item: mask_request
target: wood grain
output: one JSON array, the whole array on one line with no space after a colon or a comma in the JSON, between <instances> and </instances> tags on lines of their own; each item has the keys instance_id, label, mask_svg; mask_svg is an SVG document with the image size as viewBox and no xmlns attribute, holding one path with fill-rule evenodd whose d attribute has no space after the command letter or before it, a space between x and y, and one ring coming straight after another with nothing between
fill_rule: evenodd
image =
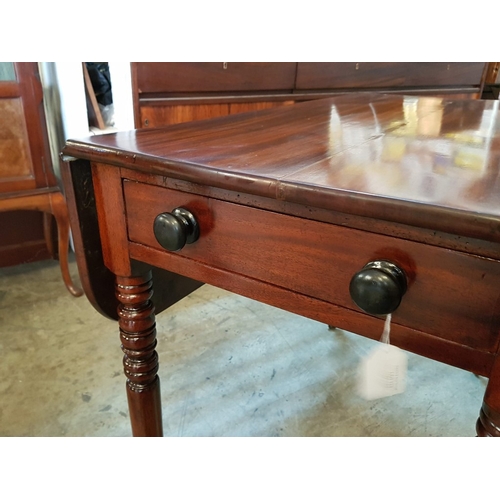
<instances>
[{"instance_id":1,"label":"wood grain","mask_svg":"<svg viewBox=\"0 0 500 500\"><path fill-rule=\"evenodd\" d=\"M274 63L270 62L262 63L241 63L235 62L225 63L189 63L143 62L137 64L137 85L139 93L171 92L207 92L248 91L292 89L295 81L296 63Z\"/></svg>"},{"instance_id":2,"label":"wood grain","mask_svg":"<svg viewBox=\"0 0 500 500\"><path fill-rule=\"evenodd\" d=\"M163 106L141 106L140 111L140 128L153 128L168 125L206 119L228 115L229 113L229 104L223 104L195 105Z\"/></svg>"},{"instance_id":3,"label":"wood grain","mask_svg":"<svg viewBox=\"0 0 500 500\"><path fill-rule=\"evenodd\" d=\"M134 259L168 268L174 268L185 276L203 280L224 289L309 318L327 324L334 324L339 327L375 340L379 340L383 329L384 319L370 316L360 311L353 311L328 302L292 291L236 273L213 267L175 253L167 252L135 243L130 243L130 252ZM460 368L469 370L479 375L488 376L495 358L494 354L473 349L453 341L449 341L423 332L394 323L391 333L391 342L404 349Z\"/></svg>"},{"instance_id":4,"label":"wood grain","mask_svg":"<svg viewBox=\"0 0 500 500\"><path fill-rule=\"evenodd\" d=\"M317 208L310 205L304 205L260 196L250 195L180 180L146 173L128 168L121 168L123 178L161 187L165 187L186 193L190 193L225 201L302 218L304 220L314 220L389 236L431 245L498 260L500 256L500 246L494 242L466 237L447 232L431 230L426 228L406 225L324 209Z\"/></svg>"},{"instance_id":5,"label":"wood grain","mask_svg":"<svg viewBox=\"0 0 500 500\"><path fill-rule=\"evenodd\" d=\"M162 436L162 424L160 382L157 374L158 368L158 356L156 350L156 327L153 302L151 300L153 294L152 287L152 276L150 272L143 276L131 277L116 276L116 296L118 300L118 309L120 336L122 344L124 372L127 378L127 394L133 435L137 437L149 436L154 437Z\"/></svg>"},{"instance_id":6,"label":"wood grain","mask_svg":"<svg viewBox=\"0 0 500 500\"><path fill-rule=\"evenodd\" d=\"M4 191L11 186L6 185L5 180L11 180L8 178L18 178L20 181L24 176L26 188L35 187L35 180L32 174L32 169L31 156L29 148L29 141L25 124L22 102L20 98L13 98L7 99L0 99L0 114L2 117L0 124L0 189Z\"/></svg>"},{"instance_id":7,"label":"wood grain","mask_svg":"<svg viewBox=\"0 0 500 500\"><path fill-rule=\"evenodd\" d=\"M391 341L405 349L489 377L488 385L476 429L479 436L500 436L500 374L499 370L500 312L500 211L496 202L500 194L500 119L495 101L455 101L438 98L361 93L154 129L126 132L68 142L64 152L98 164L94 172L98 210L91 217L101 225L102 253L111 269L129 272L118 280L143 288L150 278L131 284L124 281L137 278L139 267L154 266L197 283L206 282L286 310L375 339L380 337L383 319L361 312L350 299L348 289L351 277L370 260L383 259L394 263L404 270L410 285L393 317ZM158 214L182 206L194 214L200 226L200 239L177 252L165 251L155 240L152 223ZM154 435L158 419L152 399L132 398L131 409L138 421L139 434ZM136 334L149 338L149 330L137 325ZM148 319L152 315L150 304L144 307ZM92 281L93 290L99 287L99 281Z\"/></svg>"},{"instance_id":8,"label":"wood grain","mask_svg":"<svg viewBox=\"0 0 500 500\"><path fill-rule=\"evenodd\" d=\"M297 89L311 88L315 89L334 88L387 88L399 86L405 87L440 86L480 86L485 66L484 62L467 63L423 62L400 62L382 63L378 62L308 63L300 62L297 67Z\"/></svg>"},{"instance_id":9,"label":"wood grain","mask_svg":"<svg viewBox=\"0 0 500 500\"><path fill-rule=\"evenodd\" d=\"M131 64L135 124L136 128L160 126L230 114L259 108L248 105L262 103L263 107L270 107L270 103L306 101L312 99L331 97L339 93L383 89L388 92L404 92L415 95L447 96L451 98L476 99L481 96L486 74L490 74L491 63L310 63L199 63L137 62Z\"/></svg>"},{"instance_id":10,"label":"wood grain","mask_svg":"<svg viewBox=\"0 0 500 500\"><path fill-rule=\"evenodd\" d=\"M119 170L104 164L93 164L92 172L100 235L103 246L103 261L107 268L117 276L130 276L131 268L127 247L127 231L121 179Z\"/></svg>"},{"instance_id":11,"label":"wood grain","mask_svg":"<svg viewBox=\"0 0 500 500\"><path fill-rule=\"evenodd\" d=\"M71 222L72 234L79 274L83 289L87 298L95 309L104 316L114 320L118 319L117 311L118 303L114 293L115 287L115 277L104 264L102 241L100 237L95 195L90 162L83 160L76 160L69 162L64 162L61 169L68 209ZM149 266L144 272L151 271L156 285L153 299L156 311L159 313L200 287L202 283L154 266ZM138 267L137 263L133 262L134 268Z\"/></svg>"},{"instance_id":12,"label":"wood grain","mask_svg":"<svg viewBox=\"0 0 500 500\"><path fill-rule=\"evenodd\" d=\"M496 201L500 196L500 185L497 181L500 169L500 119L494 101L451 101L434 98L421 98L367 93L307 102L289 106L173 126L167 129L121 133L91 138L88 142L69 141L65 150L70 154L186 181L338 212L378 219L500 243L500 209Z\"/></svg>"},{"instance_id":13,"label":"wood grain","mask_svg":"<svg viewBox=\"0 0 500 500\"><path fill-rule=\"evenodd\" d=\"M177 207L185 207L194 214L200 224L200 240L179 251L183 256L222 269L247 276L351 309L357 309L348 294L350 280L367 262L380 259L388 260L398 265L406 272L410 285L401 305L393 315L393 322L493 353L498 349L498 333L495 326L498 322L500 267L499 262L343 227L268 212L133 182L125 182L124 188L130 240L161 250L152 230L155 217L162 212L168 212Z\"/></svg>"},{"instance_id":14,"label":"wood grain","mask_svg":"<svg viewBox=\"0 0 500 500\"><path fill-rule=\"evenodd\" d=\"M141 122L140 128L151 128L174 124L207 119L239 113L272 108L285 105L293 104L295 102L289 100L285 101L243 102L232 103L203 104L152 106L142 105L140 109Z\"/></svg>"}]
</instances>

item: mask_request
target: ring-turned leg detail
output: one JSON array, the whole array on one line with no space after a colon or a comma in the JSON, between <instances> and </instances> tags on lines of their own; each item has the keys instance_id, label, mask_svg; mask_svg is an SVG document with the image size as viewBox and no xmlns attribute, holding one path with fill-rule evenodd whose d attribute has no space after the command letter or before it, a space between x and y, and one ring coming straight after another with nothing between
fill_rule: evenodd
<instances>
[{"instance_id":1,"label":"ring-turned leg detail","mask_svg":"<svg viewBox=\"0 0 500 500\"><path fill-rule=\"evenodd\" d=\"M478 437L500 437L500 414L490 409L487 404L483 402L479 417L476 424L476 431Z\"/></svg>"},{"instance_id":2,"label":"ring-turned leg detail","mask_svg":"<svg viewBox=\"0 0 500 500\"><path fill-rule=\"evenodd\" d=\"M127 378L127 393L133 436L162 436L162 428L160 388L158 374L158 356L155 349L156 345L156 327L154 313L154 308L151 298L153 293L151 273L144 277L116 277L116 293L119 303L118 310L120 334L124 356L123 362L125 374Z\"/></svg>"}]
</instances>

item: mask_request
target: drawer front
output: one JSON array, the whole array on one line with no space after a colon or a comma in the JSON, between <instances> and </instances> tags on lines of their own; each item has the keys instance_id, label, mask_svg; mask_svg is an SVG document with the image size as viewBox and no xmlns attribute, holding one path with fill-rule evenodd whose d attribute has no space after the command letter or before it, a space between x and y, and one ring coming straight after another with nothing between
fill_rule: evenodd
<instances>
[{"instance_id":1,"label":"drawer front","mask_svg":"<svg viewBox=\"0 0 500 500\"><path fill-rule=\"evenodd\" d=\"M212 92L292 90L295 82L296 63L221 63L136 63L138 93L167 93Z\"/></svg>"},{"instance_id":2,"label":"drawer front","mask_svg":"<svg viewBox=\"0 0 500 500\"><path fill-rule=\"evenodd\" d=\"M391 261L405 270L409 280L409 287L400 306L393 315L393 322L479 349L492 352L496 349L499 318L499 262L445 249L329 224L271 212L132 181L124 181L124 189L130 241L162 250L153 233L153 222L157 215L183 206L194 214L200 226L200 237L195 243L186 245L178 254L207 265L247 276L360 312L349 296L349 284L352 276L371 260L384 259Z\"/></svg>"},{"instance_id":3,"label":"drawer front","mask_svg":"<svg viewBox=\"0 0 500 500\"><path fill-rule=\"evenodd\" d=\"M486 63L434 63L298 63L297 72L297 89L364 88L405 87L462 86L479 86Z\"/></svg>"}]
</instances>

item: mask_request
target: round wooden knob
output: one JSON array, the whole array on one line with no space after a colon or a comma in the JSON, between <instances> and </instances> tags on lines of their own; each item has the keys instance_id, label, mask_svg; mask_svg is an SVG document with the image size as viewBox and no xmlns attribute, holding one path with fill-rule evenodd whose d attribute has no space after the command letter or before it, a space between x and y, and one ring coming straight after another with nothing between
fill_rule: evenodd
<instances>
[{"instance_id":1,"label":"round wooden knob","mask_svg":"<svg viewBox=\"0 0 500 500\"><path fill-rule=\"evenodd\" d=\"M351 280L349 288L351 298L362 310L370 314L379 315L386 315L396 310L400 304L402 298L407 288L407 282L405 274L399 267L392 263L387 261L374 261L366 264L361 271L355 274Z\"/></svg>"},{"instance_id":2,"label":"round wooden knob","mask_svg":"<svg viewBox=\"0 0 500 500\"><path fill-rule=\"evenodd\" d=\"M186 244L190 244L196 241L199 237L199 226L193 214L184 208L176 208L170 213L164 213L160 214L155 218L153 230L158 243L164 248L170 251L177 251L182 249Z\"/></svg>"}]
</instances>

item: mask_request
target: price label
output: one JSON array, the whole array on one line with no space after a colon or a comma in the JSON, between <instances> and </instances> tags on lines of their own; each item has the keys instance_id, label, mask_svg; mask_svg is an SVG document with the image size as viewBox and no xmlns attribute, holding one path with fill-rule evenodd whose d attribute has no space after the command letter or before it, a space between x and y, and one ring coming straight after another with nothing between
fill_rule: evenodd
<instances>
[{"instance_id":1,"label":"price label","mask_svg":"<svg viewBox=\"0 0 500 500\"><path fill-rule=\"evenodd\" d=\"M381 344L371 351L360 363L358 375L358 391L361 397L367 400L372 400L387 397L404 392L406 387L407 357L406 353L395 346L388 344Z\"/></svg>"}]
</instances>

